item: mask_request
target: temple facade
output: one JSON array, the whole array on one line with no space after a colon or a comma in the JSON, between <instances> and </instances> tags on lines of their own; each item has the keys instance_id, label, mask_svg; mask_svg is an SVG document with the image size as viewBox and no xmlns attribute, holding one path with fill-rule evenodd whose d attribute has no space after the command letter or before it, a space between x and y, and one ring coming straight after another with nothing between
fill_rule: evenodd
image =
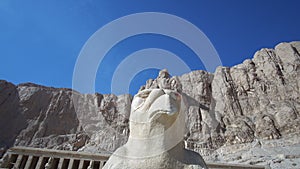
<instances>
[{"instance_id":1,"label":"temple facade","mask_svg":"<svg viewBox=\"0 0 300 169\"><path fill-rule=\"evenodd\" d=\"M2 158L2 164L0 168L19 169L102 169L109 156L109 154L104 155L87 153L70 151L44 149L23 147L13 147L7 151L6 155Z\"/></svg>"},{"instance_id":2,"label":"temple facade","mask_svg":"<svg viewBox=\"0 0 300 169\"><path fill-rule=\"evenodd\" d=\"M5 155L2 159L2 164L0 164L0 169L102 169L108 159L111 154L94 154L90 153L69 151L44 149L24 147L13 147L8 150ZM268 167L251 165L233 164L206 163L210 169L268 169Z\"/></svg>"}]
</instances>

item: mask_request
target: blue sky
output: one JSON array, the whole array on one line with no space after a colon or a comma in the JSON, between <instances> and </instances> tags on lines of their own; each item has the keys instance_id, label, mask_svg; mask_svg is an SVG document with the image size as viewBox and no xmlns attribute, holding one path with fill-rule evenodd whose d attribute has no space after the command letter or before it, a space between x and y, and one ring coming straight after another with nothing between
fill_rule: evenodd
<instances>
[{"instance_id":1,"label":"blue sky","mask_svg":"<svg viewBox=\"0 0 300 169\"><path fill-rule=\"evenodd\" d=\"M217 51L224 66L232 66L239 63L248 58L252 58L255 51L263 47L272 48L280 42L285 42L299 40L300 36L299 8L300 0L226 0L222 1L212 0L203 1L199 0L182 1L172 0L159 0L143 1L139 0L123 1L110 0L105 1L99 0L53 0L49 1L33 0L0 0L0 78L16 84L30 82L47 86L72 88L72 79L74 67L78 56L85 42L100 28L116 19L130 14L142 12L160 12L172 14L182 18L197 26L209 39ZM173 52L186 62L192 70L205 69L194 53L185 45L174 39L160 35L146 34L128 38L114 46L107 54L100 65L95 82L95 91L102 93L110 93L112 76L115 67L128 55L138 50L149 48L159 48ZM146 79L156 77L157 69L150 69L139 72L131 82L129 91L133 94L137 91L140 85L145 83Z\"/></svg>"}]
</instances>

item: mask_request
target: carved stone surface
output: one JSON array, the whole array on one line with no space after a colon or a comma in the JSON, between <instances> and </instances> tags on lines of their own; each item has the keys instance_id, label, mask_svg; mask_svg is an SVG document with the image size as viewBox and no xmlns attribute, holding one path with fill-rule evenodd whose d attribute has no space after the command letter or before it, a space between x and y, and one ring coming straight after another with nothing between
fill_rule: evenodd
<instances>
[{"instance_id":1,"label":"carved stone surface","mask_svg":"<svg viewBox=\"0 0 300 169\"><path fill-rule=\"evenodd\" d=\"M205 163L201 156L195 152L185 149L183 143L185 131L185 125L186 107L181 94L177 91L181 91L181 87L175 76L171 78L166 70L161 70L157 79L148 81L145 87L142 88L132 101L131 112L129 121L130 133L127 143L116 150L105 164L104 169L137 169L141 168L148 169L170 169L207 168Z\"/></svg>"},{"instance_id":2,"label":"carved stone surface","mask_svg":"<svg viewBox=\"0 0 300 169\"><path fill-rule=\"evenodd\" d=\"M199 152L206 160L215 161L260 164L270 164L275 168L299 168L300 164L299 152L300 106L300 42L280 43L273 49L262 49L254 54L254 59L249 59L238 65L230 68L226 67L218 67L214 74L203 71L194 71L183 75L178 78L182 87L182 92L188 103L187 108L188 112L186 122L188 131L185 135L185 146L189 149ZM93 152L114 151L120 146L126 143L129 133L128 124L132 97L128 95L119 95L83 94L67 89L45 87L29 83L16 85L0 80L0 153L4 149L13 145L18 145ZM76 114L72 98L72 94L76 95L75 103L79 106ZM283 159L278 160L278 154L284 154ZM145 88L151 84L155 80L149 80ZM274 148L279 151L274 152Z\"/></svg>"}]
</instances>

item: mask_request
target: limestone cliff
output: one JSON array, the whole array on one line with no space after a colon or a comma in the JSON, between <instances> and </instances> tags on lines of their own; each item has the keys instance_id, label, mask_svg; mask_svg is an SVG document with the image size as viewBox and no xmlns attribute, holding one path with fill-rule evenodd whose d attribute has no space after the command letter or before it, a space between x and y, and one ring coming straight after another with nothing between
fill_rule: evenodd
<instances>
[{"instance_id":1,"label":"limestone cliff","mask_svg":"<svg viewBox=\"0 0 300 169\"><path fill-rule=\"evenodd\" d=\"M0 81L0 145L2 149L13 145L70 150L77 150L89 142L91 145L96 144L98 149L94 151L108 150L112 151L127 140L128 126L128 121L131 99L131 95L126 95L116 96L112 94L107 95L95 94L81 94L70 89L45 87L29 83L17 85L17 86L5 81ZM75 112L74 101L78 106Z\"/></svg>"},{"instance_id":2,"label":"limestone cliff","mask_svg":"<svg viewBox=\"0 0 300 169\"><path fill-rule=\"evenodd\" d=\"M199 152L209 160L257 164L270 163L274 168L283 164L286 166L299 167L300 163L300 143L299 139L300 123L300 42L280 43L273 49L262 49L254 54L254 58L245 61L241 64L233 67L218 67L214 74L203 71L194 71L179 77L186 100L189 104L187 130L185 138L187 147ZM132 95L121 95L81 94L70 89L44 87L30 83L15 85L5 81L0 81L0 145L3 149L15 145L96 152L107 151L113 151L118 147L126 142L128 135L128 122ZM74 103L78 105L75 112ZM279 151L274 151L275 146ZM286 148L282 149L283 144Z\"/></svg>"}]
</instances>

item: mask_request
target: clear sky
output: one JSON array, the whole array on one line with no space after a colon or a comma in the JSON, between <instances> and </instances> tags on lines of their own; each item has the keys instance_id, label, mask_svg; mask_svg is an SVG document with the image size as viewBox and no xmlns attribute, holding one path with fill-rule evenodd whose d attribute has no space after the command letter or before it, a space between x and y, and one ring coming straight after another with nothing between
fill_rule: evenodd
<instances>
[{"instance_id":1,"label":"clear sky","mask_svg":"<svg viewBox=\"0 0 300 169\"><path fill-rule=\"evenodd\" d=\"M279 43L300 40L300 31L299 12L300 0L209 0L205 1L199 0L180 1L176 0L118 0L46 0L0 0L0 79L6 80L15 84L30 82L48 86L57 87L72 88L72 80L74 67L79 54L86 41L100 28L118 18L131 14L143 12L160 12L175 15L184 19L197 26L209 39L218 53L224 66L232 66L239 63L248 58L252 58L255 51L263 47L272 48ZM152 34L145 34L131 37L122 41L114 46L105 56L97 72L97 76L95 80L95 91L102 93L110 93L113 72L120 62L127 56L136 51L148 48L157 48L166 50L176 54L193 70L205 69L191 49L177 40L160 35ZM129 92L135 94L140 85L145 83L146 79L156 77L157 69L141 70L131 82ZM127 67L130 69L140 63L132 63L132 67Z\"/></svg>"}]
</instances>

